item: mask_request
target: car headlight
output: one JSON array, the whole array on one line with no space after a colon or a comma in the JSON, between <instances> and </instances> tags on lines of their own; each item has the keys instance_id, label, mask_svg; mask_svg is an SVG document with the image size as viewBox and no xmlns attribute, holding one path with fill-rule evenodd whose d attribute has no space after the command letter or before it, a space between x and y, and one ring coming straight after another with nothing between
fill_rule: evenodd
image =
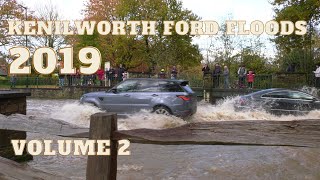
<instances>
[{"instance_id":1,"label":"car headlight","mask_svg":"<svg viewBox=\"0 0 320 180\"><path fill-rule=\"evenodd\" d=\"M82 97L81 95L80 102L82 102L86 96L84 94Z\"/></svg>"}]
</instances>

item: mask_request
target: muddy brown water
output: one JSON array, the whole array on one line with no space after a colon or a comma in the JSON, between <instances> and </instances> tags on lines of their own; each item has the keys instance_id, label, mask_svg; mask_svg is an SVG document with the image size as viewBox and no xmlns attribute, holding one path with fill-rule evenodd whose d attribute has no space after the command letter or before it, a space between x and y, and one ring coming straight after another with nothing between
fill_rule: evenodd
<instances>
[{"instance_id":1,"label":"muddy brown water","mask_svg":"<svg viewBox=\"0 0 320 180\"><path fill-rule=\"evenodd\" d=\"M131 144L130 148L131 156L118 156L118 179L179 179L183 180L194 179L307 179L320 179L320 149L312 148L276 147L246 146L222 146L200 145L157 145ZM28 99L27 104L27 116L33 116L58 119L81 126L88 127L90 115L101 110L91 106L79 104L77 100L44 100ZM233 99L229 99L216 105L208 104L203 102L199 103L198 112L188 121L193 122L216 121L239 120L275 120L314 119L320 119L320 111L314 111L304 116L274 116L261 111L247 112L240 113L234 111L232 105ZM27 163L31 166L49 173L57 174L74 179L85 179L86 165L86 156L66 156L57 155L53 156L35 156L33 161ZM127 119L118 119L119 129L125 129L148 128L159 129L179 126L188 123L178 118L152 114L148 112L143 111L128 117ZM28 133L28 139L69 139L64 138L40 134ZM53 148L56 148L56 143Z\"/></svg>"}]
</instances>

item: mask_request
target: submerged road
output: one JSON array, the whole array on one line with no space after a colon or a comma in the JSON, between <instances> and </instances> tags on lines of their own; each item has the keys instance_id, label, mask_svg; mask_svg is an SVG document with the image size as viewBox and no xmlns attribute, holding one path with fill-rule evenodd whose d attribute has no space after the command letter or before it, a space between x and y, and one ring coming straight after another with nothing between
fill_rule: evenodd
<instances>
[{"instance_id":1,"label":"submerged road","mask_svg":"<svg viewBox=\"0 0 320 180\"><path fill-rule=\"evenodd\" d=\"M119 156L118 161L118 179L212 179L320 179L320 148L314 148L278 147L246 146L215 146L193 145L159 145L131 144L130 148L131 152L131 156ZM76 100L40 100L28 99L27 117L39 117L59 119L72 124L88 127L90 115L101 110L85 105L80 105ZM204 103L199 104L198 111L193 118L188 120L192 122L202 122L228 120L283 120L306 119L320 119L320 111L314 111L305 116L296 117L292 116L283 116L281 117L273 116L264 112L255 112L237 113L233 111L231 99L215 106ZM31 166L49 173L55 174L74 179L85 179L86 165L86 156L57 156L35 156L33 161L27 163ZM119 119L119 129L125 130L141 128L161 129L171 127L175 127L186 124L186 122L178 118L152 114L145 112L141 112L126 119ZM28 133L28 139L69 139L59 137L34 133Z\"/></svg>"}]
</instances>

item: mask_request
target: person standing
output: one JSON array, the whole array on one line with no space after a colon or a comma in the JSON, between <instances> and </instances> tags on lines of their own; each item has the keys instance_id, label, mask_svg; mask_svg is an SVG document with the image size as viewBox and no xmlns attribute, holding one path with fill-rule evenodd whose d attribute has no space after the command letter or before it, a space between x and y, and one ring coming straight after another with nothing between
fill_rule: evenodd
<instances>
[{"instance_id":1,"label":"person standing","mask_svg":"<svg viewBox=\"0 0 320 180\"><path fill-rule=\"evenodd\" d=\"M203 77L204 77L208 74L210 74L210 69L208 65L209 64L205 64L202 69L203 73Z\"/></svg>"},{"instance_id":2,"label":"person standing","mask_svg":"<svg viewBox=\"0 0 320 180\"><path fill-rule=\"evenodd\" d=\"M67 77L68 83L68 87L71 87L72 85L72 75L68 74Z\"/></svg>"},{"instance_id":3,"label":"person standing","mask_svg":"<svg viewBox=\"0 0 320 180\"><path fill-rule=\"evenodd\" d=\"M320 66L318 65L316 65L316 71L313 71L313 72L315 75L315 87L319 88L320 86Z\"/></svg>"},{"instance_id":4,"label":"person standing","mask_svg":"<svg viewBox=\"0 0 320 180\"><path fill-rule=\"evenodd\" d=\"M117 72L118 82L124 81L123 80L123 74L125 71L125 69L121 63L120 66Z\"/></svg>"},{"instance_id":5,"label":"person standing","mask_svg":"<svg viewBox=\"0 0 320 180\"><path fill-rule=\"evenodd\" d=\"M82 84L83 86L87 86L89 82L89 75L83 75L83 80Z\"/></svg>"},{"instance_id":6,"label":"person standing","mask_svg":"<svg viewBox=\"0 0 320 180\"><path fill-rule=\"evenodd\" d=\"M91 85L96 86L96 81L97 77L96 79L96 74L92 74L91 76L90 74L90 79Z\"/></svg>"},{"instance_id":7,"label":"person standing","mask_svg":"<svg viewBox=\"0 0 320 180\"><path fill-rule=\"evenodd\" d=\"M59 74L58 76L59 80L59 88L61 88L65 85L64 84L65 75L64 75L60 73Z\"/></svg>"},{"instance_id":8,"label":"person standing","mask_svg":"<svg viewBox=\"0 0 320 180\"><path fill-rule=\"evenodd\" d=\"M100 83L100 86L103 86L104 74L104 70L100 68L97 72L98 79Z\"/></svg>"},{"instance_id":9,"label":"person standing","mask_svg":"<svg viewBox=\"0 0 320 180\"><path fill-rule=\"evenodd\" d=\"M227 66L224 66L223 77L224 75L224 89L228 89L230 87L229 83L229 79L230 75L229 70Z\"/></svg>"},{"instance_id":10,"label":"person standing","mask_svg":"<svg viewBox=\"0 0 320 180\"><path fill-rule=\"evenodd\" d=\"M127 78L128 80L128 72L126 70L123 74L123 78L122 78L124 82Z\"/></svg>"},{"instance_id":11,"label":"person standing","mask_svg":"<svg viewBox=\"0 0 320 180\"><path fill-rule=\"evenodd\" d=\"M111 85L115 85L117 80L117 78L116 69L112 68L111 69L109 73L111 81Z\"/></svg>"},{"instance_id":12,"label":"person standing","mask_svg":"<svg viewBox=\"0 0 320 180\"><path fill-rule=\"evenodd\" d=\"M10 80L10 86L11 88L15 88L16 84L16 77L13 73L13 75L11 75Z\"/></svg>"},{"instance_id":13,"label":"person standing","mask_svg":"<svg viewBox=\"0 0 320 180\"><path fill-rule=\"evenodd\" d=\"M219 88L220 84L220 78L221 70L221 66L217 63L215 66L214 70L213 71L213 80L214 88Z\"/></svg>"},{"instance_id":14,"label":"person standing","mask_svg":"<svg viewBox=\"0 0 320 180\"><path fill-rule=\"evenodd\" d=\"M80 86L81 84L81 74L79 69L77 69L76 72L75 77L75 81L74 82L76 86Z\"/></svg>"},{"instance_id":15,"label":"person standing","mask_svg":"<svg viewBox=\"0 0 320 180\"><path fill-rule=\"evenodd\" d=\"M164 69L161 69L160 73L158 74L158 78L163 79L165 79L166 78L166 74Z\"/></svg>"},{"instance_id":16,"label":"person standing","mask_svg":"<svg viewBox=\"0 0 320 180\"><path fill-rule=\"evenodd\" d=\"M171 79L177 79L177 76L178 72L176 66L173 66L173 67L171 71Z\"/></svg>"},{"instance_id":17,"label":"person standing","mask_svg":"<svg viewBox=\"0 0 320 180\"><path fill-rule=\"evenodd\" d=\"M243 88L245 84L245 79L247 72L247 71L244 65L241 65L238 70L237 75L238 73L239 83L239 88Z\"/></svg>"},{"instance_id":18,"label":"person standing","mask_svg":"<svg viewBox=\"0 0 320 180\"><path fill-rule=\"evenodd\" d=\"M252 72L254 71L249 71L249 75L248 73L247 78L248 86L251 90L253 88L253 84L255 76L256 75Z\"/></svg>"}]
</instances>

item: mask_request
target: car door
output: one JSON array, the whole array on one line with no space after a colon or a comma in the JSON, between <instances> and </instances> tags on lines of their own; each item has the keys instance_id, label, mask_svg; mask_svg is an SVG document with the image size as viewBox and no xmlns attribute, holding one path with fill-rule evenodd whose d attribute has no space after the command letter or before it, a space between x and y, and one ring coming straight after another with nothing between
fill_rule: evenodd
<instances>
[{"instance_id":1,"label":"car door","mask_svg":"<svg viewBox=\"0 0 320 180\"><path fill-rule=\"evenodd\" d=\"M158 80L152 79L142 79L138 81L137 86L137 87L133 93L131 93L130 100L131 104L130 111L136 112L142 110L142 109L151 110L153 109L153 105L161 98L159 93L160 93L159 85Z\"/></svg>"},{"instance_id":2,"label":"car door","mask_svg":"<svg viewBox=\"0 0 320 180\"><path fill-rule=\"evenodd\" d=\"M275 91L277 92L273 92L262 95L261 98L264 99L265 106L267 107L266 109L271 112L277 114L288 114L298 111L297 102L297 100L291 99L288 91Z\"/></svg>"},{"instance_id":3,"label":"car door","mask_svg":"<svg viewBox=\"0 0 320 180\"><path fill-rule=\"evenodd\" d=\"M128 80L124 81L115 87L114 86L114 91L107 92L105 96L101 99L100 100L102 101L101 106L109 112L126 113L131 111L131 105L132 103L130 98L132 94L136 89L138 84L138 80L131 79L133 80Z\"/></svg>"}]
</instances>

